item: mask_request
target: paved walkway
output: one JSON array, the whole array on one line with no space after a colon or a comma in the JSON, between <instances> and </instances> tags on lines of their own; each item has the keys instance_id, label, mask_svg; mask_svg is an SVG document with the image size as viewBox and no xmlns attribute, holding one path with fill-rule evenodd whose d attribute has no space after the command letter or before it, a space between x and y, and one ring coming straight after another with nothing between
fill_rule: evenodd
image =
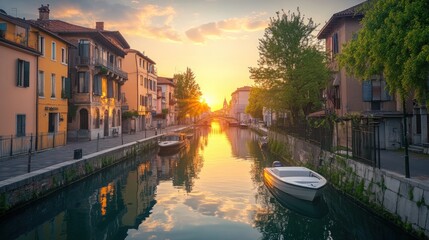
<instances>
[{"instance_id":1,"label":"paved walkway","mask_svg":"<svg viewBox=\"0 0 429 240\"><path fill-rule=\"evenodd\" d=\"M117 146L123 144L132 142L156 135L155 134L155 130L148 130L146 131L138 132L134 134L124 134L117 137L102 138L98 140L86 141L70 142L65 146L58 147L41 152L35 153L31 156L31 171L33 171L48 167L56 164L71 160L74 158L74 149L82 149L83 156L99 151ZM0 181L24 174L28 172L28 155L22 155L9 158L4 158L0 159ZM185 126L171 126L159 131L158 129L158 134L183 128Z\"/></svg>"}]
</instances>

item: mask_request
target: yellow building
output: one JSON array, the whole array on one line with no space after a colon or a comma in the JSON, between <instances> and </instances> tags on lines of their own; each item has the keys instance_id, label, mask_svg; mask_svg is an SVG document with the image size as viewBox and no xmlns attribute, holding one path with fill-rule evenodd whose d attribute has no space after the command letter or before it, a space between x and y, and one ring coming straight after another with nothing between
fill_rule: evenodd
<instances>
[{"instance_id":1,"label":"yellow building","mask_svg":"<svg viewBox=\"0 0 429 240\"><path fill-rule=\"evenodd\" d=\"M36 146L38 150L66 144L67 123L68 103L66 94L69 87L68 72L68 50L72 45L64 39L33 21L32 26L37 36L38 50L42 54L39 58L38 67L37 102L37 139ZM49 7L43 6L38 10L41 12L49 12Z\"/></svg>"},{"instance_id":2,"label":"yellow building","mask_svg":"<svg viewBox=\"0 0 429 240\"><path fill-rule=\"evenodd\" d=\"M116 136L121 134L121 104L120 99L121 87L128 78L127 72L122 71L122 62L126 53L124 50L130 47L119 31L110 31L104 30L104 22L96 22L96 28L88 28L76 25L59 20L49 19L49 5L39 8L39 19L33 22L45 28L72 43L76 48L71 49L69 53L69 61L68 66L70 80L71 78L69 105L67 118L63 116L63 121L67 120L67 138L72 139L84 138L87 139L96 139L100 137ZM56 45L57 51L61 51L57 43ZM61 57L60 53L57 53L57 60ZM51 45L52 41L46 44L46 46ZM52 111L48 108L47 115ZM58 112L58 117L61 117L61 112ZM48 80L51 77L45 75ZM47 91L45 95L51 93ZM52 56L46 56L47 59Z\"/></svg>"}]
</instances>

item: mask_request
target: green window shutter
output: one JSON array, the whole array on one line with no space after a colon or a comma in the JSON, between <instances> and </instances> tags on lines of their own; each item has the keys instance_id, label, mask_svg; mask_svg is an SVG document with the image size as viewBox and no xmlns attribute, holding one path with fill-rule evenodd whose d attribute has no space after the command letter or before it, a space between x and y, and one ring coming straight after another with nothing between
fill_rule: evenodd
<instances>
[{"instance_id":1,"label":"green window shutter","mask_svg":"<svg viewBox=\"0 0 429 240\"><path fill-rule=\"evenodd\" d=\"M67 99L70 99L71 97L71 85L70 78L65 78L65 95Z\"/></svg>"},{"instance_id":2,"label":"green window shutter","mask_svg":"<svg viewBox=\"0 0 429 240\"><path fill-rule=\"evenodd\" d=\"M30 78L29 74L30 70L30 63L26 61L23 61L24 65L24 85L22 86L27 87L29 87L30 83L30 79L28 78Z\"/></svg>"}]
</instances>

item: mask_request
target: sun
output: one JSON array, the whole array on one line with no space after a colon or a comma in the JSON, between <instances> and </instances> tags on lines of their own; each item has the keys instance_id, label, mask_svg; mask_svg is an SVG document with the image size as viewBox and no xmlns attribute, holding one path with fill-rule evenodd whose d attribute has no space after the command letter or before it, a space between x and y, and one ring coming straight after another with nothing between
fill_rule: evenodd
<instances>
[{"instance_id":1,"label":"sun","mask_svg":"<svg viewBox=\"0 0 429 240\"><path fill-rule=\"evenodd\" d=\"M200 98L200 103L205 103L210 107L212 106L213 102L212 98L210 96L206 95L202 95Z\"/></svg>"}]
</instances>

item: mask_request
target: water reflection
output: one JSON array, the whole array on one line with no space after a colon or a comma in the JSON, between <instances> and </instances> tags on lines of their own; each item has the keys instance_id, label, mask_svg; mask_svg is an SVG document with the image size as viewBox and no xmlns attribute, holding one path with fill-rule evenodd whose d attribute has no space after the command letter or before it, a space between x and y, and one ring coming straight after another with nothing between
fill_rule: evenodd
<instances>
[{"instance_id":1,"label":"water reflection","mask_svg":"<svg viewBox=\"0 0 429 240\"><path fill-rule=\"evenodd\" d=\"M30 207L23 209L0 221L0 235L6 239L194 239L405 239L410 238L391 226L363 211L333 189L327 188L324 194L323 211L314 213L315 209L309 209L293 202L289 199L270 191L263 182L262 169L266 166L270 166L275 157L266 152L261 152L257 144L257 135L248 129L228 128L217 122L210 127L193 129L189 146L174 154L167 156L158 156L155 152L126 161L69 187Z\"/></svg>"}]
</instances>

